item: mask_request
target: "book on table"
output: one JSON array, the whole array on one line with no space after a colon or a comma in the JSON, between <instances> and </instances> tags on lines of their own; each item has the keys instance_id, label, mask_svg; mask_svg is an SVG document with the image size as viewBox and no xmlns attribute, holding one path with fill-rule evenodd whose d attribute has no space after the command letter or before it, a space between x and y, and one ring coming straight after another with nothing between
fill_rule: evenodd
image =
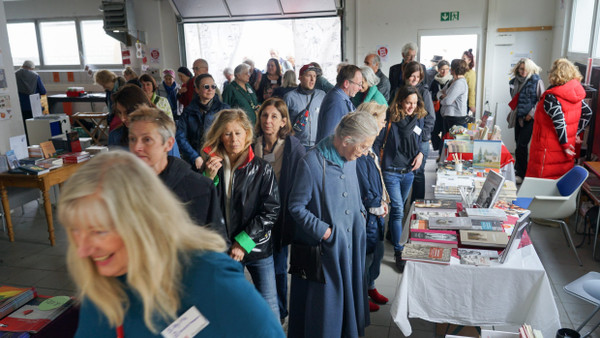
<instances>
[{"instance_id":1,"label":"book on table","mask_svg":"<svg viewBox=\"0 0 600 338\"><path fill-rule=\"evenodd\" d=\"M503 226L504 222L503 221L491 220L481 220L471 219L471 230L497 231L503 231Z\"/></svg>"},{"instance_id":2,"label":"book on table","mask_svg":"<svg viewBox=\"0 0 600 338\"><path fill-rule=\"evenodd\" d=\"M28 165L22 165L18 168L28 174L35 175L41 175L49 172L51 170L50 169L35 165L31 165L27 164Z\"/></svg>"},{"instance_id":3,"label":"book on table","mask_svg":"<svg viewBox=\"0 0 600 338\"><path fill-rule=\"evenodd\" d=\"M508 236L505 232L501 231L491 231L469 230L460 230L460 241L462 245L471 246L495 247L500 248L505 248L509 240Z\"/></svg>"},{"instance_id":4,"label":"book on table","mask_svg":"<svg viewBox=\"0 0 600 338\"><path fill-rule=\"evenodd\" d=\"M44 159L45 158L49 158L55 155L56 154L56 150L52 141L45 141L47 142L42 142L40 143L40 147L42 151Z\"/></svg>"},{"instance_id":5,"label":"book on table","mask_svg":"<svg viewBox=\"0 0 600 338\"><path fill-rule=\"evenodd\" d=\"M507 219L506 213L502 210L498 209L478 208L465 208L466 215L472 219L479 220L491 220L506 221Z\"/></svg>"},{"instance_id":6,"label":"book on table","mask_svg":"<svg viewBox=\"0 0 600 338\"><path fill-rule=\"evenodd\" d=\"M434 230L423 230L415 229L410 231L411 242L418 242L418 244L430 246L438 246L448 248L456 248L458 244L458 237L456 231Z\"/></svg>"},{"instance_id":7,"label":"book on table","mask_svg":"<svg viewBox=\"0 0 600 338\"><path fill-rule=\"evenodd\" d=\"M451 248L447 248L431 246L427 246L415 243L407 243L404 247L402 254L402 259L409 261L415 261L435 263L442 264L449 264L451 256Z\"/></svg>"},{"instance_id":8,"label":"book on table","mask_svg":"<svg viewBox=\"0 0 600 338\"><path fill-rule=\"evenodd\" d=\"M434 230L451 230L468 229L472 229L471 219L467 217L430 217L428 221L428 225L429 229Z\"/></svg>"},{"instance_id":9,"label":"book on table","mask_svg":"<svg viewBox=\"0 0 600 338\"><path fill-rule=\"evenodd\" d=\"M430 199L426 200L419 199L415 201L415 211L422 212L436 211L443 212L456 212L457 208L457 201L453 200Z\"/></svg>"},{"instance_id":10,"label":"book on table","mask_svg":"<svg viewBox=\"0 0 600 338\"><path fill-rule=\"evenodd\" d=\"M428 222L427 220L413 219L412 221L411 219L411 224L410 229L412 230L417 229L424 230L428 229Z\"/></svg>"},{"instance_id":11,"label":"book on table","mask_svg":"<svg viewBox=\"0 0 600 338\"><path fill-rule=\"evenodd\" d=\"M489 171L487 175L486 179L475 202L475 203L478 208L493 208L499 196L502 189L505 178L499 174L494 171Z\"/></svg>"},{"instance_id":12,"label":"book on table","mask_svg":"<svg viewBox=\"0 0 600 338\"><path fill-rule=\"evenodd\" d=\"M35 288L20 288L8 286L0 286L0 318L4 317L25 304L37 296Z\"/></svg>"},{"instance_id":13,"label":"book on table","mask_svg":"<svg viewBox=\"0 0 600 338\"><path fill-rule=\"evenodd\" d=\"M6 317L0 320L0 331L37 333L59 316L67 310L73 305L73 298L66 296L48 297L40 296L32 299Z\"/></svg>"}]
</instances>

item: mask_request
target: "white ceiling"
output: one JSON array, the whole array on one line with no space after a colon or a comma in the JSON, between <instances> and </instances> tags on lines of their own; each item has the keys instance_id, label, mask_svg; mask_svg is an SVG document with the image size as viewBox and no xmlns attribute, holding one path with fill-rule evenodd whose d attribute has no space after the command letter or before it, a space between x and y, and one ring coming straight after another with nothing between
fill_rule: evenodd
<instances>
[{"instance_id":1,"label":"white ceiling","mask_svg":"<svg viewBox=\"0 0 600 338\"><path fill-rule=\"evenodd\" d=\"M341 0L170 0L178 15L184 22L204 22L227 21L282 18L328 16L336 15Z\"/></svg>"}]
</instances>

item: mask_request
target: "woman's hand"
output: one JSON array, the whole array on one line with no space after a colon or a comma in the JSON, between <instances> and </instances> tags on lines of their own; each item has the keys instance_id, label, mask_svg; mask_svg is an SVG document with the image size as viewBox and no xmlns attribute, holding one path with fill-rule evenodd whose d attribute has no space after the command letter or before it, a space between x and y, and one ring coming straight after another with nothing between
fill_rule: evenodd
<instances>
[{"instance_id":1,"label":"woman's hand","mask_svg":"<svg viewBox=\"0 0 600 338\"><path fill-rule=\"evenodd\" d=\"M178 93L181 94L186 93L187 91L187 87L182 86L182 87L179 88Z\"/></svg>"},{"instance_id":2,"label":"woman's hand","mask_svg":"<svg viewBox=\"0 0 600 338\"><path fill-rule=\"evenodd\" d=\"M202 166L204 162L201 156L198 156L194 162L196 169L198 169L199 170Z\"/></svg>"},{"instance_id":3,"label":"woman's hand","mask_svg":"<svg viewBox=\"0 0 600 338\"><path fill-rule=\"evenodd\" d=\"M416 170L421 166L423 159L424 156L423 153L419 152L415 158L411 163L412 167L411 171L415 171Z\"/></svg>"},{"instance_id":4,"label":"woman's hand","mask_svg":"<svg viewBox=\"0 0 600 338\"><path fill-rule=\"evenodd\" d=\"M573 145L569 145L569 147L562 150L569 156L574 157L576 155L574 146Z\"/></svg>"},{"instance_id":5,"label":"woman's hand","mask_svg":"<svg viewBox=\"0 0 600 338\"><path fill-rule=\"evenodd\" d=\"M241 262L243 259L246 253L244 249L242 248L238 242L234 241L230 251L230 257L236 261L237 261Z\"/></svg>"},{"instance_id":6,"label":"woman's hand","mask_svg":"<svg viewBox=\"0 0 600 338\"><path fill-rule=\"evenodd\" d=\"M205 175L211 179L214 179L222 165L223 158L222 158L218 156L212 156L206 163L205 168Z\"/></svg>"},{"instance_id":7,"label":"woman's hand","mask_svg":"<svg viewBox=\"0 0 600 338\"><path fill-rule=\"evenodd\" d=\"M382 217L386 217L389 211L389 208L387 203L382 201L381 204L384 210L384 214L380 216Z\"/></svg>"},{"instance_id":8,"label":"woman's hand","mask_svg":"<svg viewBox=\"0 0 600 338\"><path fill-rule=\"evenodd\" d=\"M332 233L332 232L331 228L328 228L322 238L324 240L328 240L330 237Z\"/></svg>"},{"instance_id":9,"label":"woman's hand","mask_svg":"<svg viewBox=\"0 0 600 338\"><path fill-rule=\"evenodd\" d=\"M532 116L530 115L526 115L524 119L528 122L532 120Z\"/></svg>"}]
</instances>

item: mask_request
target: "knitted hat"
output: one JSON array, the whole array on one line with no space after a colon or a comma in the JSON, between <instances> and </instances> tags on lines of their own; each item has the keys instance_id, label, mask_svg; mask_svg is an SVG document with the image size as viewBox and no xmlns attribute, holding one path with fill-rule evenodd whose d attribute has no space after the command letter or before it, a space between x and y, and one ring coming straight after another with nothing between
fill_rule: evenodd
<instances>
[{"instance_id":1,"label":"knitted hat","mask_svg":"<svg viewBox=\"0 0 600 338\"><path fill-rule=\"evenodd\" d=\"M181 73L191 78L193 76L190 70L186 67L182 67L184 66L180 67L179 67L177 71L179 73Z\"/></svg>"},{"instance_id":2,"label":"knitted hat","mask_svg":"<svg viewBox=\"0 0 600 338\"><path fill-rule=\"evenodd\" d=\"M318 70L314 65L310 64L306 64L300 69L299 74L301 76L307 71L315 71L313 72L318 73Z\"/></svg>"},{"instance_id":3,"label":"knitted hat","mask_svg":"<svg viewBox=\"0 0 600 338\"><path fill-rule=\"evenodd\" d=\"M163 72L163 76L167 76L168 75L174 78L175 78L175 72L173 70L169 69L165 69Z\"/></svg>"}]
</instances>

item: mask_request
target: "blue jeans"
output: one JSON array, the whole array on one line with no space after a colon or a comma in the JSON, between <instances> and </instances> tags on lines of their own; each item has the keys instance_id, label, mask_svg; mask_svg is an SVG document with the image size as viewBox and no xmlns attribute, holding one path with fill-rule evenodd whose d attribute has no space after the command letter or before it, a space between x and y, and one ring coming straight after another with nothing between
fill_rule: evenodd
<instances>
[{"instance_id":1,"label":"blue jeans","mask_svg":"<svg viewBox=\"0 0 600 338\"><path fill-rule=\"evenodd\" d=\"M426 142L421 142L420 147L420 152L424 154L421 166L414 172L413 190L411 198L411 202L417 199L425 199L425 189L426 191L425 180L424 169L427 159L429 151L430 146L428 141Z\"/></svg>"},{"instance_id":2,"label":"blue jeans","mask_svg":"<svg viewBox=\"0 0 600 338\"><path fill-rule=\"evenodd\" d=\"M288 316L287 303L287 275L288 265L287 263L289 246L285 246L279 251L274 250L273 257L276 282L277 293L279 313L280 319L283 319Z\"/></svg>"},{"instance_id":3,"label":"blue jeans","mask_svg":"<svg viewBox=\"0 0 600 338\"><path fill-rule=\"evenodd\" d=\"M384 256L384 241L377 241L374 252L370 253L366 255L366 265L367 285L369 290L375 289L375 280L379 276L380 272L380 268L381 262Z\"/></svg>"},{"instance_id":4,"label":"blue jeans","mask_svg":"<svg viewBox=\"0 0 600 338\"><path fill-rule=\"evenodd\" d=\"M266 301L274 313L279 317L279 310L277 302L277 292L275 278L275 274L273 256L271 256L249 262L245 262L244 265L248 270L252 278L253 284Z\"/></svg>"},{"instance_id":5,"label":"blue jeans","mask_svg":"<svg viewBox=\"0 0 600 338\"><path fill-rule=\"evenodd\" d=\"M411 172L404 174L388 171L383 171L383 177L385 185L391 200L390 207L389 226L395 251L401 251L404 247L399 243L401 237L404 208L404 204L407 199L413 182L414 176L413 172Z\"/></svg>"}]
</instances>

